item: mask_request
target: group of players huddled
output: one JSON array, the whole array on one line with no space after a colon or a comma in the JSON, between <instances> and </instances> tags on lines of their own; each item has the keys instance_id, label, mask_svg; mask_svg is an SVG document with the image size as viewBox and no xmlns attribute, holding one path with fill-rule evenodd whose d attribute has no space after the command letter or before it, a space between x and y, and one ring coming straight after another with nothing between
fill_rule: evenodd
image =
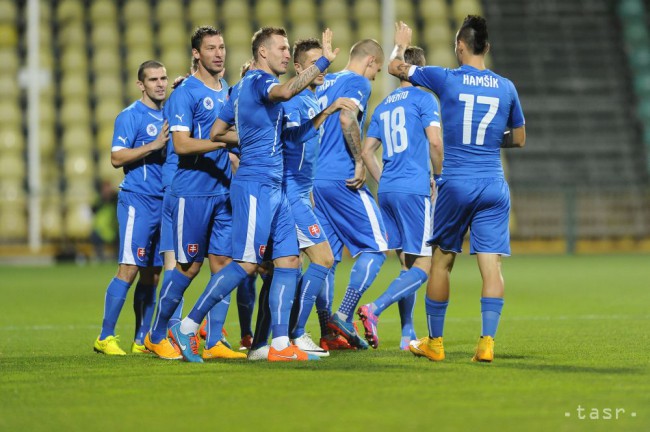
<instances>
[{"instance_id":1,"label":"group of players huddled","mask_svg":"<svg viewBox=\"0 0 650 432\"><path fill-rule=\"evenodd\" d=\"M210 26L197 27L192 36L193 74L177 79L167 102L168 78L163 64L150 60L139 66L137 83L143 95L116 118L111 159L114 166L125 170L117 208L120 231L119 267L106 292L102 330L93 347L99 353L124 356L114 329L128 291L139 272L134 298L136 330L131 353L151 353L163 359L197 362L214 359L286 361L319 360L333 350L378 348L378 316L391 305L398 302L402 328L401 348L438 362L445 358L442 336L449 295L449 276L470 227L470 253L476 254L483 282L481 296L482 331L473 360L489 362L493 360L495 336L503 304L502 256L510 255L509 229L510 198L500 159L500 148L525 146L525 123L517 92L510 81L485 68L484 58L489 49L486 19L469 14L457 32L455 50L460 67L456 69L426 66L423 49L411 46L411 29L401 21L395 25L395 47L389 59L388 72L400 79L400 85L376 107L362 141L372 82L384 65L384 51L373 38L354 43L344 71L325 73L340 50L332 48L332 31L325 29L321 39L297 40L291 49L284 28L262 27L252 37L252 60L242 67L242 79L230 88L223 78L226 48L221 32ZM357 307L365 291L373 284L389 250L397 251L403 270L373 302ZM345 246L355 260L342 303L333 314L334 276ZM211 274L208 284L185 318L181 318L184 293L208 257ZM241 331L241 351L234 351L223 335L223 326L235 287ZM412 325L416 291L427 281L426 311L429 336L417 339ZM317 344L304 328L315 304L321 333ZM258 275L262 278L255 329L251 328ZM377 201L365 185L367 172L379 183ZM297 75L284 83L278 81L292 61ZM163 266L164 272L156 311L156 291ZM363 326L363 338L354 322L355 310ZM310 263L302 273L301 251ZM383 146L383 165L374 156ZM200 337L206 338L204 349L199 353Z\"/></svg>"}]
</instances>

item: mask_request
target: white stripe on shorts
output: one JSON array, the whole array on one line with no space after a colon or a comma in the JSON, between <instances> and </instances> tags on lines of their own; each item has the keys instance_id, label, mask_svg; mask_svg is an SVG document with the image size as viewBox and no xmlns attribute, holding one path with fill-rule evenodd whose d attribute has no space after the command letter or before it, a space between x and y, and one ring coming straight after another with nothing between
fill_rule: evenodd
<instances>
[{"instance_id":1,"label":"white stripe on shorts","mask_svg":"<svg viewBox=\"0 0 650 432\"><path fill-rule=\"evenodd\" d=\"M257 255L255 249L255 245L254 241L255 237L256 219L256 212L257 200L255 196L249 194L249 211L247 228L246 241L245 246L244 255L241 259L245 262L257 263Z\"/></svg>"},{"instance_id":2,"label":"white stripe on shorts","mask_svg":"<svg viewBox=\"0 0 650 432\"><path fill-rule=\"evenodd\" d=\"M134 225L135 213L135 209L133 206L129 206L128 211L128 217L125 231L125 235L122 256L122 263L127 264L136 265L135 260L133 254L133 249L132 241Z\"/></svg>"},{"instance_id":3,"label":"white stripe on shorts","mask_svg":"<svg viewBox=\"0 0 650 432\"><path fill-rule=\"evenodd\" d=\"M420 256L431 256L432 252L431 246L427 246L427 242L431 236L432 229L431 212L431 202L429 197L424 197L425 204L425 208L423 234L421 246Z\"/></svg>"},{"instance_id":4,"label":"white stripe on shorts","mask_svg":"<svg viewBox=\"0 0 650 432\"><path fill-rule=\"evenodd\" d=\"M185 198L179 198L178 206L177 229L178 245L177 243L178 257L178 261L182 263L186 263L188 262L183 246L183 230L184 216Z\"/></svg>"},{"instance_id":5,"label":"white stripe on shorts","mask_svg":"<svg viewBox=\"0 0 650 432\"><path fill-rule=\"evenodd\" d=\"M358 192L364 205L367 214L370 222L373 235L375 241L377 245L379 251L386 251L388 248L387 243L385 239L382 234L377 216L373 208L372 204L368 195L365 191L359 190Z\"/></svg>"},{"instance_id":6,"label":"white stripe on shorts","mask_svg":"<svg viewBox=\"0 0 650 432\"><path fill-rule=\"evenodd\" d=\"M298 225L296 225L296 229L299 245L299 249L301 250L315 245L315 243L306 235L298 228Z\"/></svg>"}]
</instances>

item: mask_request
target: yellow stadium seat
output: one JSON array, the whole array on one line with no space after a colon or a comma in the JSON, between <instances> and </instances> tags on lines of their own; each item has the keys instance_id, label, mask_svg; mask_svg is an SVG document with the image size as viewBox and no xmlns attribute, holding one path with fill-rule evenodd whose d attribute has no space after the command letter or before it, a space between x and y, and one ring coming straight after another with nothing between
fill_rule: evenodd
<instances>
[{"instance_id":1,"label":"yellow stadium seat","mask_svg":"<svg viewBox=\"0 0 650 432\"><path fill-rule=\"evenodd\" d=\"M0 99L0 127L13 126L11 125L19 124L22 120L23 115L20 107L16 101L8 99L4 100Z\"/></svg>"},{"instance_id":2,"label":"yellow stadium seat","mask_svg":"<svg viewBox=\"0 0 650 432\"><path fill-rule=\"evenodd\" d=\"M0 127L0 154L21 152L25 147L25 138L22 133L20 123L15 123L13 124L5 124Z\"/></svg>"},{"instance_id":3,"label":"yellow stadium seat","mask_svg":"<svg viewBox=\"0 0 650 432\"><path fill-rule=\"evenodd\" d=\"M4 151L0 160L0 178L7 179L23 179L25 175L25 161L21 152L4 153Z\"/></svg>"},{"instance_id":4,"label":"yellow stadium seat","mask_svg":"<svg viewBox=\"0 0 650 432\"><path fill-rule=\"evenodd\" d=\"M362 20L375 20L379 21L381 19L381 15L379 2L375 0L358 0L354 2L354 15L357 21Z\"/></svg>"},{"instance_id":5,"label":"yellow stadium seat","mask_svg":"<svg viewBox=\"0 0 650 432\"><path fill-rule=\"evenodd\" d=\"M110 156L111 151L114 128L114 122L112 119L110 122L106 121L99 124L95 140L97 147L98 152L102 155L108 154ZM103 162L101 155L99 163L101 165Z\"/></svg>"},{"instance_id":6,"label":"yellow stadium seat","mask_svg":"<svg viewBox=\"0 0 650 432\"><path fill-rule=\"evenodd\" d=\"M479 0L454 0L452 4L452 15L456 23L456 27L460 27L460 26L467 15L482 15L482 8Z\"/></svg>"},{"instance_id":7,"label":"yellow stadium seat","mask_svg":"<svg viewBox=\"0 0 650 432\"><path fill-rule=\"evenodd\" d=\"M16 77L8 74L0 74L0 93L2 97L11 100L15 100L19 97L20 89L16 81Z\"/></svg>"},{"instance_id":8,"label":"yellow stadium seat","mask_svg":"<svg viewBox=\"0 0 650 432\"><path fill-rule=\"evenodd\" d=\"M239 81L241 65L251 59L252 55L250 51L246 50L234 50L229 52L226 58L226 73L227 71L226 79L229 83L233 84Z\"/></svg>"},{"instance_id":9,"label":"yellow stadium seat","mask_svg":"<svg viewBox=\"0 0 650 432\"><path fill-rule=\"evenodd\" d=\"M60 59L60 66L63 71L86 71L88 66L87 58L87 54L84 47L72 47L68 46L67 48L63 50L63 53Z\"/></svg>"},{"instance_id":10,"label":"yellow stadium seat","mask_svg":"<svg viewBox=\"0 0 650 432\"><path fill-rule=\"evenodd\" d=\"M64 160L64 176L68 179L92 178L94 171L94 163L90 151L82 151L78 152L73 152L65 155Z\"/></svg>"},{"instance_id":11,"label":"yellow stadium seat","mask_svg":"<svg viewBox=\"0 0 650 432\"><path fill-rule=\"evenodd\" d=\"M184 75L190 71L191 63L191 58L189 49L179 48L174 49L166 49L161 54L160 60L165 66L169 80L170 86L168 91L171 91L171 84L176 77L180 75Z\"/></svg>"},{"instance_id":12,"label":"yellow stadium seat","mask_svg":"<svg viewBox=\"0 0 650 432\"><path fill-rule=\"evenodd\" d=\"M121 100L123 92L123 83L121 78L115 73L108 74L96 75L93 88L94 88L93 94L98 99L98 103L101 103L104 98Z\"/></svg>"},{"instance_id":13,"label":"yellow stadium seat","mask_svg":"<svg viewBox=\"0 0 650 432\"><path fill-rule=\"evenodd\" d=\"M224 0L220 14L222 19L227 26L232 20L250 20L251 14L249 9L248 2L243 1L239 0Z\"/></svg>"},{"instance_id":14,"label":"yellow stadium seat","mask_svg":"<svg viewBox=\"0 0 650 432\"><path fill-rule=\"evenodd\" d=\"M419 1L418 3L420 11L420 14L425 21L425 26L430 25L432 21L443 20L441 19L447 20L449 16L449 9L446 0L427 0L425 1Z\"/></svg>"},{"instance_id":15,"label":"yellow stadium seat","mask_svg":"<svg viewBox=\"0 0 650 432\"><path fill-rule=\"evenodd\" d=\"M454 51L451 47L434 47L434 49L430 50L426 53L427 63L433 65L445 67L454 68L458 67L457 60L455 56Z\"/></svg>"},{"instance_id":16,"label":"yellow stadium seat","mask_svg":"<svg viewBox=\"0 0 650 432\"><path fill-rule=\"evenodd\" d=\"M87 240L89 237L92 230L92 211L90 203L82 203L71 204L66 208L64 223L64 228L67 238L75 240Z\"/></svg>"},{"instance_id":17,"label":"yellow stadium seat","mask_svg":"<svg viewBox=\"0 0 650 432\"><path fill-rule=\"evenodd\" d=\"M41 156L49 159L48 163L52 163L52 159L56 145L55 133L53 124L46 127L42 126L39 129L39 147Z\"/></svg>"},{"instance_id":18,"label":"yellow stadium seat","mask_svg":"<svg viewBox=\"0 0 650 432\"><path fill-rule=\"evenodd\" d=\"M332 26L335 22L339 22L344 21L347 23L349 19L349 9L346 0L329 0L321 3L320 8L320 16L325 26Z\"/></svg>"},{"instance_id":19,"label":"yellow stadium seat","mask_svg":"<svg viewBox=\"0 0 650 432\"><path fill-rule=\"evenodd\" d=\"M60 94L62 99L75 98L81 98L85 99L88 98L89 92L89 86L87 73L83 70L68 69L61 78L60 85Z\"/></svg>"},{"instance_id":20,"label":"yellow stadium seat","mask_svg":"<svg viewBox=\"0 0 650 432\"><path fill-rule=\"evenodd\" d=\"M64 47L71 46L75 48L85 48L86 38L87 40L87 34L82 21L78 21L70 22L60 27L57 40L59 47Z\"/></svg>"},{"instance_id":21,"label":"yellow stadium seat","mask_svg":"<svg viewBox=\"0 0 650 432\"><path fill-rule=\"evenodd\" d=\"M79 202L83 202L92 203L96 198L97 193L96 192L93 178L83 178L79 179L73 178L68 178L66 182L66 188L64 192L64 200L66 203Z\"/></svg>"},{"instance_id":22,"label":"yellow stadium seat","mask_svg":"<svg viewBox=\"0 0 650 432\"><path fill-rule=\"evenodd\" d=\"M17 73L19 66L19 58L16 49L10 47L0 48L0 74L6 74L15 77Z\"/></svg>"},{"instance_id":23,"label":"yellow stadium seat","mask_svg":"<svg viewBox=\"0 0 650 432\"><path fill-rule=\"evenodd\" d=\"M44 238L48 240L57 240L62 238L63 226L63 221L61 209L61 205L56 202L46 202L48 203L43 203L41 211L41 232Z\"/></svg>"},{"instance_id":24,"label":"yellow stadium seat","mask_svg":"<svg viewBox=\"0 0 650 432\"><path fill-rule=\"evenodd\" d=\"M0 23L15 23L17 19L17 9L15 0L0 0Z\"/></svg>"},{"instance_id":25,"label":"yellow stadium seat","mask_svg":"<svg viewBox=\"0 0 650 432\"><path fill-rule=\"evenodd\" d=\"M115 25L117 21L117 3L112 0L93 0L90 4L89 16L91 20L94 24L101 23L111 23Z\"/></svg>"},{"instance_id":26,"label":"yellow stadium seat","mask_svg":"<svg viewBox=\"0 0 650 432\"><path fill-rule=\"evenodd\" d=\"M52 163L51 157L47 157L42 154L40 156L40 169L41 191L42 197L48 197L51 191L58 191L59 179L59 169L58 165Z\"/></svg>"},{"instance_id":27,"label":"yellow stadium seat","mask_svg":"<svg viewBox=\"0 0 650 432\"><path fill-rule=\"evenodd\" d=\"M337 56L334 63L339 63L342 59L344 62L342 67L344 67L347 60L345 53L349 52L350 49L354 42L353 37L352 30L347 20L341 21L332 22L328 25L333 34L333 47L338 47L343 55ZM322 35L322 31L313 36L320 39ZM337 70L339 69L333 66L333 70Z\"/></svg>"},{"instance_id":28,"label":"yellow stadium seat","mask_svg":"<svg viewBox=\"0 0 650 432\"><path fill-rule=\"evenodd\" d=\"M255 16L257 21L260 26L284 26L284 9L281 1L277 0L257 0L255 7Z\"/></svg>"},{"instance_id":29,"label":"yellow stadium seat","mask_svg":"<svg viewBox=\"0 0 650 432\"><path fill-rule=\"evenodd\" d=\"M217 2L213 0L191 0L189 5L187 17L189 17L192 27L192 31L197 27L207 25L218 27L217 18Z\"/></svg>"},{"instance_id":30,"label":"yellow stadium seat","mask_svg":"<svg viewBox=\"0 0 650 432\"><path fill-rule=\"evenodd\" d=\"M0 178L0 206L7 207L19 206L24 204L26 197L26 192L23 186L23 178Z\"/></svg>"},{"instance_id":31,"label":"yellow stadium seat","mask_svg":"<svg viewBox=\"0 0 650 432\"><path fill-rule=\"evenodd\" d=\"M158 0L156 3L155 13L155 17L160 25L169 21L174 21L178 22L179 18L184 16L185 13L182 0Z\"/></svg>"},{"instance_id":32,"label":"yellow stadium seat","mask_svg":"<svg viewBox=\"0 0 650 432\"><path fill-rule=\"evenodd\" d=\"M24 206L19 207L3 207L0 211L0 238L10 240L24 240L27 235L27 217Z\"/></svg>"},{"instance_id":33,"label":"yellow stadium seat","mask_svg":"<svg viewBox=\"0 0 650 432\"><path fill-rule=\"evenodd\" d=\"M413 4L410 0L395 0L395 11L396 19L403 21L412 26L416 25L415 24Z\"/></svg>"},{"instance_id":34,"label":"yellow stadium seat","mask_svg":"<svg viewBox=\"0 0 650 432\"><path fill-rule=\"evenodd\" d=\"M226 23L226 26L223 32L224 41L227 48L227 57L235 51L250 50L251 40L253 33L249 20L231 20Z\"/></svg>"},{"instance_id":35,"label":"yellow stadium seat","mask_svg":"<svg viewBox=\"0 0 650 432\"><path fill-rule=\"evenodd\" d=\"M41 127L49 127L54 126L56 112L54 104L54 100L52 96L44 95L40 95L39 111L40 123Z\"/></svg>"},{"instance_id":36,"label":"yellow stadium seat","mask_svg":"<svg viewBox=\"0 0 650 432\"><path fill-rule=\"evenodd\" d=\"M454 37L451 29L447 21L445 21L444 25L433 25L425 26L422 40L426 43L429 50L431 50L435 47L443 47L453 51L454 43Z\"/></svg>"},{"instance_id":37,"label":"yellow stadium seat","mask_svg":"<svg viewBox=\"0 0 650 432\"><path fill-rule=\"evenodd\" d=\"M93 50L91 63L92 70L95 75L111 74L118 75L122 70L122 60L118 51L119 47L117 46L107 46L97 49L97 48Z\"/></svg>"},{"instance_id":38,"label":"yellow stadium seat","mask_svg":"<svg viewBox=\"0 0 650 432\"><path fill-rule=\"evenodd\" d=\"M99 128L100 127L105 124L110 126L112 128L117 115L125 108L120 98L112 98L106 97L104 98L98 98L95 108L95 121ZM102 144L98 142L98 146Z\"/></svg>"},{"instance_id":39,"label":"yellow stadium seat","mask_svg":"<svg viewBox=\"0 0 650 432\"><path fill-rule=\"evenodd\" d=\"M313 20L315 25L315 20L317 15L316 6L316 2L300 0L288 0L288 5L287 9L288 13L288 18L294 27Z\"/></svg>"},{"instance_id":40,"label":"yellow stadium seat","mask_svg":"<svg viewBox=\"0 0 650 432\"><path fill-rule=\"evenodd\" d=\"M150 27L150 19L153 13L149 3L147 0L126 0L123 6L121 15L127 22L129 26L134 25L139 25L145 27Z\"/></svg>"},{"instance_id":41,"label":"yellow stadium seat","mask_svg":"<svg viewBox=\"0 0 650 432\"><path fill-rule=\"evenodd\" d=\"M62 145L66 155L70 152L79 152L83 149L84 150L91 151L93 146L93 138L89 126L84 124L79 124L77 125L70 126L64 129L62 137Z\"/></svg>"},{"instance_id":42,"label":"yellow stadium seat","mask_svg":"<svg viewBox=\"0 0 650 432\"><path fill-rule=\"evenodd\" d=\"M366 19L357 22L357 31L355 41L370 38L377 40L381 42L381 38L382 34L380 21L376 19Z\"/></svg>"},{"instance_id":43,"label":"yellow stadium seat","mask_svg":"<svg viewBox=\"0 0 650 432\"><path fill-rule=\"evenodd\" d=\"M160 25L158 31L156 41L160 50L163 51L171 49L172 50L183 50L187 53L189 53L191 41L184 24L178 21L170 21Z\"/></svg>"},{"instance_id":44,"label":"yellow stadium seat","mask_svg":"<svg viewBox=\"0 0 650 432\"><path fill-rule=\"evenodd\" d=\"M71 22L79 22L83 21L85 12L84 9L84 3L76 0L62 0L57 7L56 17L59 24L63 24Z\"/></svg>"},{"instance_id":45,"label":"yellow stadium seat","mask_svg":"<svg viewBox=\"0 0 650 432\"><path fill-rule=\"evenodd\" d=\"M18 36L16 28L13 23L0 23L0 48L5 47L16 47L18 42Z\"/></svg>"},{"instance_id":46,"label":"yellow stadium seat","mask_svg":"<svg viewBox=\"0 0 650 432\"><path fill-rule=\"evenodd\" d=\"M115 50L119 49L120 37L116 21L105 20L103 21L98 21L93 23L91 27L91 39L93 51L106 47L106 48Z\"/></svg>"},{"instance_id":47,"label":"yellow stadium seat","mask_svg":"<svg viewBox=\"0 0 650 432\"><path fill-rule=\"evenodd\" d=\"M318 28L317 24L315 20L303 20L305 21L293 22L291 31L289 35L290 39L290 44L299 39L316 38L320 40L322 34L322 30ZM339 48L338 41L335 34L333 43Z\"/></svg>"},{"instance_id":48,"label":"yellow stadium seat","mask_svg":"<svg viewBox=\"0 0 650 432\"><path fill-rule=\"evenodd\" d=\"M60 111L60 120L64 126L75 124L88 124L90 120L90 111L87 100L81 100L72 99L63 101Z\"/></svg>"},{"instance_id":49,"label":"yellow stadium seat","mask_svg":"<svg viewBox=\"0 0 650 432\"><path fill-rule=\"evenodd\" d=\"M136 47L149 47L153 48L153 34L151 26L145 26L135 22L130 25L126 27L125 35L125 45L130 49Z\"/></svg>"}]
</instances>

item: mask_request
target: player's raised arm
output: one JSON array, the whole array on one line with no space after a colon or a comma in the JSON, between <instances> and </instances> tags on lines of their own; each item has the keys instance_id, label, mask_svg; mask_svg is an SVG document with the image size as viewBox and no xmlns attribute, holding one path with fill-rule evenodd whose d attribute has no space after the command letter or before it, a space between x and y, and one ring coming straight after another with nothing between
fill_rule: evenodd
<instances>
[{"instance_id":1,"label":"player's raised arm","mask_svg":"<svg viewBox=\"0 0 650 432\"><path fill-rule=\"evenodd\" d=\"M270 101L277 102L287 101L303 90L320 74L328 68L330 64L336 57L340 48L332 49L332 31L328 28L322 33L323 56L317 60L315 64L306 69L301 73L283 84L274 86L270 91L268 96Z\"/></svg>"},{"instance_id":2,"label":"player's raised arm","mask_svg":"<svg viewBox=\"0 0 650 432\"><path fill-rule=\"evenodd\" d=\"M408 72L412 65L409 64L404 61L404 54L406 50L411 43L411 39L412 31L410 27L401 21L395 24L395 46L389 60L388 71L390 74L404 81L408 81Z\"/></svg>"}]
</instances>

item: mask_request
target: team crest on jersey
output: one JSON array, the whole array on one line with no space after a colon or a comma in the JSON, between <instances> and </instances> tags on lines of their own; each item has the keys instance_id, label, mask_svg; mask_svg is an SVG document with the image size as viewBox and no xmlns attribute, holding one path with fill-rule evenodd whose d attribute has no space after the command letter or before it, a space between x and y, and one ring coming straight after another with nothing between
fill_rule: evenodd
<instances>
[{"instance_id":1,"label":"team crest on jersey","mask_svg":"<svg viewBox=\"0 0 650 432\"><path fill-rule=\"evenodd\" d=\"M314 108L310 107L308 110L308 116L311 120L312 119L316 116L316 112L315 112Z\"/></svg>"},{"instance_id":2,"label":"team crest on jersey","mask_svg":"<svg viewBox=\"0 0 650 432\"><path fill-rule=\"evenodd\" d=\"M198 244L188 244L187 247L187 252L190 257L194 257L197 255L198 251Z\"/></svg>"},{"instance_id":3,"label":"team crest on jersey","mask_svg":"<svg viewBox=\"0 0 650 432\"><path fill-rule=\"evenodd\" d=\"M142 247L139 247L137 250L137 256L140 261L143 261L146 256L146 249Z\"/></svg>"},{"instance_id":4,"label":"team crest on jersey","mask_svg":"<svg viewBox=\"0 0 650 432\"><path fill-rule=\"evenodd\" d=\"M158 133L157 127L153 124L148 124L146 128L146 131L149 136L156 136Z\"/></svg>"},{"instance_id":5,"label":"team crest on jersey","mask_svg":"<svg viewBox=\"0 0 650 432\"><path fill-rule=\"evenodd\" d=\"M259 256L263 258L265 254L266 250L266 245L260 245L259 250Z\"/></svg>"},{"instance_id":6,"label":"team crest on jersey","mask_svg":"<svg viewBox=\"0 0 650 432\"><path fill-rule=\"evenodd\" d=\"M315 238L319 238L321 234L321 232L320 228L318 224L314 224L308 227L308 229L310 234Z\"/></svg>"},{"instance_id":7,"label":"team crest on jersey","mask_svg":"<svg viewBox=\"0 0 650 432\"><path fill-rule=\"evenodd\" d=\"M209 97L207 97L203 99L203 106L208 110L212 110L214 107L214 101Z\"/></svg>"}]
</instances>

